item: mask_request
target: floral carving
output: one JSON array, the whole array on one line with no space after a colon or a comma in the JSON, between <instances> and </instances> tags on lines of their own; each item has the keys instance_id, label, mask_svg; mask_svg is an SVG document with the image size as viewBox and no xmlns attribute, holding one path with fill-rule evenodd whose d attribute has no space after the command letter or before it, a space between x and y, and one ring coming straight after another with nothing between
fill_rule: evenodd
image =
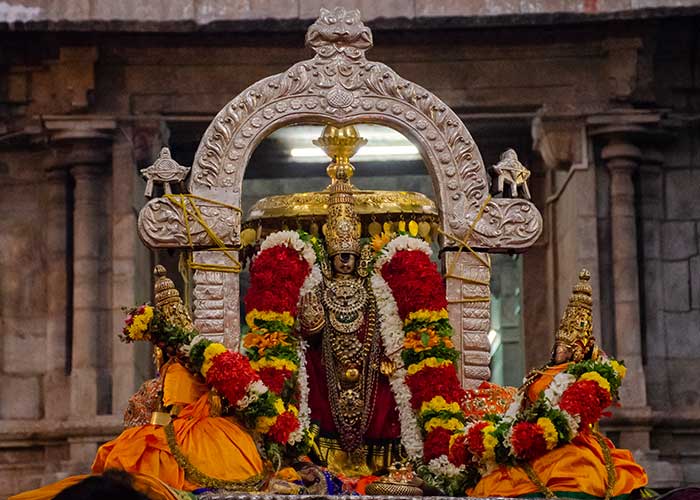
<instances>
[{"instance_id":1,"label":"floral carving","mask_svg":"<svg viewBox=\"0 0 700 500\"><path fill-rule=\"evenodd\" d=\"M155 248L177 248L188 247L203 248L216 246L204 228L195 218L189 217L186 223L182 209L166 198L157 198L148 202L140 212L138 222L138 228L140 236L148 246ZM199 201L197 206L204 221L227 246L239 245L240 216L239 212L223 206ZM190 239L188 240L188 231L189 226Z\"/></svg>"}]
</instances>

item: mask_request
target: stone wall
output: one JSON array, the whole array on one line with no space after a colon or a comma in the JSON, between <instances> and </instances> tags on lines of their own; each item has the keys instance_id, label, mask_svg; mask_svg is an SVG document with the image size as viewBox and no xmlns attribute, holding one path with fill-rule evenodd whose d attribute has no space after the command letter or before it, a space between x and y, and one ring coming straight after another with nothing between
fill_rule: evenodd
<instances>
[{"instance_id":1,"label":"stone wall","mask_svg":"<svg viewBox=\"0 0 700 500\"><path fill-rule=\"evenodd\" d=\"M59 3L49 0L11 0L0 6L0 20L10 25L32 28L40 23L59 24L63 27L88 23L101 23L101 28L124 29L126 23L148 27L159 23L177 27L182 30L189 30L197 26L237 22L264 21L270 26L285 27L282 23L274 24L269 21L311 20L317 18L320 7L331 8L337 6L360 9L365 20L379 20L383 22L400 20L403 28L412 21L417 21L450 17L453 24L457 18L471 18L474 24L489 23L490 19L498 23L529 22L543 16L551 23L552 15L570 14L575 16L632 17L651 14L654 10L665 11L699 5L696 0L494 0L487 1L455 0L395 0L376 2L365 0L287 0L280 2L265 0L185 0L151 1L125 0L117 2L109 0L73 0Z\"/></svg>"},{"instance_id":2,"label":"stone wall","mask_svg":"<svg viewBox=\"0 0 700 500\"><path fill-rule=\"evenodd\" d=\"M0 495L47 482L62 474L87 468L97 444L117 433L125 398L148 373L148 357L114 341L121 307L149 298L150 256L136 239L135 215L142 193L135 166L146 166L170 134L183 150L199 139L196 134L224 104L252 83L311 55L303 47L302 23L279 31L183 33L119 32L119 25L89 24L99 2L84 1L61 13L84 20L83 32L62 33L58 24L22 26L36 30L0 33L6 71L0 76L1 179L4 191L1 197L0 310ZM697 45L698 16L680 17L598 23L477 29L402 30L399 23L375 33L375 46L368 58L384 61L405 77L433 91L460 114L490 165L505 147L515 146L533 170L532 193L545 218L545 234L523 260L523 313L526 369L546 360L555 326L580 266L590 267L601 307L595 323L604 346L615 355L628 337L616 330L613 248L609 170L600 152L608 143L611 120L630 115L636 131L614 132L635 147L634 212L639 220L636 268L641 292L631 301L639 308L640 331L634 339L645 378L642 390L650 410L619 416L607 426L614 438L635 433L652 437L643 455L673 464L671 469L655 470L651 481L667 486L686 484L699 476L700 387L691 375L698 362L700 220L694 194L700 182L697 114L699 109ZM99 325L101 364L85 366L102 374L105 415L76 414L66 404L74 387L65 368L66 331L75 319L65 291L72 283L72 233L62 232L56 222L85 214L72 212L76 165L102 164L101 188L102 220L87 234L103 244L96 278L87 282L105 285L87 318ZM57 2L23 2L24 7L44 9L44 16ZM447 17L457 2L432 3ZM47 177L46 168L63 165L63 173ZM538 6L574 5L580 2L539 2ZM69 155L80 151L100 151L99 157ZM127 12L148 20L151 14L133 8ZM617 5L639 8L642 2L628 1ZM496 3L464 2L474 8ZM525 2L503 2L519 10ZM616 2L584 2L609 6Z\"/></svg>"}]
</instances>

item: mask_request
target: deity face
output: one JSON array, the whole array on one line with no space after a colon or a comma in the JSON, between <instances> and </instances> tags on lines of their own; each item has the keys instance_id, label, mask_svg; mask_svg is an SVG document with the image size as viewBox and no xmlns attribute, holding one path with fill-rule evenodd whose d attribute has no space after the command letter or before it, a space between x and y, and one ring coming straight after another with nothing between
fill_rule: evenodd
<instances>
[{"instance_id":1,"label":"deity face","mask_svg":"<svg viewBox=\"0 0 700 500\"><path fill-rule=\"evenodd\" d=\"M353 273L355 269L356 257L353 253L339 253L334 256L332 261L335 272L342 275L348 275Z\"/></svg>"},{"instance_id":2,"label":"deity face","mask_svg":"<svg viewBox=\"0 0 700 500\"><path fill-rule=\"evenodd\" d=\"M568 361L572 359L572 353L570 349L566 346L562 344L556 344L553 355L552 360L555 364L561 364Z\"/></svg>"}]
</instances>

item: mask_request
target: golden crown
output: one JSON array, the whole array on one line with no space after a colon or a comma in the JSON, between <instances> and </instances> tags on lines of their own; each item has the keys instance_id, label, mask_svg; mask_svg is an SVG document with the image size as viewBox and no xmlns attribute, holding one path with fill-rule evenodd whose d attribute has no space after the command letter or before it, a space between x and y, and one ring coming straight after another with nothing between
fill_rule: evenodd
<instances>
[{"instance_id":1,"label":"golden crown","mask_svg":"<svg viewBox=\"0 0 700 500\"><path fill-rule=\"evenodd\" d=\"M349 180L354 171L354 167L350 164L349 159L362 146L366 144L366 140L358 135L357 130L352 126L340 127L326 126L323 131L322 136L313 143L321 148L333 160L326 169L333 182L329 187L328 216L326 226L324 230L326 241L327 251L330 257L340 253L351 253L359 256L360 250L360 224L354 209L353 188Z\"/></svg>"},{"instance_id":2,"label":"golden crown","mask_svg":"<svg viewBox=\"0 0 700 500\"><path fill-rule=\"evenodd\" d=\"M155 295L155 305L169 322L189 331L194 330L194 326L191 318L187 310L173 281L166 276L166 269L161 265L156 265L153 272L155 279L154 289Z\"/></svg>"},{"instance_id":3,"label":"golden crown","mask_svg":"<svg viewBox=\"0 0 700 500\"><path fill-rule=\"evenodd\" d=\"M594 342L592 319L592 288L589 282L591 276L588 270L582 269L579 274L579 281L574 287L568 303L555 336L555 345L563 345L571 349L573 361L580 361L594 346Z\"/></svg>"}]
</instances>

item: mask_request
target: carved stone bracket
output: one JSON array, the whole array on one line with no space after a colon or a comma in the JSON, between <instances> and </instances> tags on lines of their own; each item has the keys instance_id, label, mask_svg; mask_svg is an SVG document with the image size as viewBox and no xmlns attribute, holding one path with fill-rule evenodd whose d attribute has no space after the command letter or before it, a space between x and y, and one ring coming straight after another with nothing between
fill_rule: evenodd
<instances>
[{"instance_id":1,"label":"carved stone bracket","mask_svg":"<svg viewBox=\"0 0 700 500\"><path fill-rule=\"evenodd\" d=\"M138 221L138 230L141 238L150 248L181 248L185 247L204 248L209 248L217 246L198 219L189 214L185 214L178 204L167 198L157 198L149 201L140 211ZM207 226L221 239L226 246L238 246L240 242L240 232L241 216L239 211L219 204L200 200L195 200L197 208Z\"/></svg>"}]
</instances>

